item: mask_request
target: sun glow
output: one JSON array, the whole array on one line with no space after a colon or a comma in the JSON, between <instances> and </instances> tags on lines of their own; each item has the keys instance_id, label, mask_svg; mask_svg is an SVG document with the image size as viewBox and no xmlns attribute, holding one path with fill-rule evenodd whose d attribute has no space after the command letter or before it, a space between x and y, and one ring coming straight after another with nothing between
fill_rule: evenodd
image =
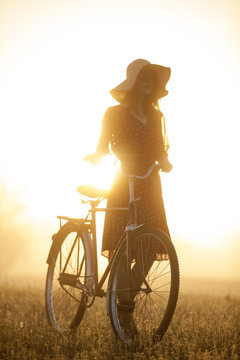
<instances>
[{"instance_id":1,"label":"sun glow","mask_svg":"<svg viewBox=\"0 0 240 360\"><path fill-rule=\"evenodd\" d=\"M141 57L172 68L172 75L168 85L169 95L161 101L161 107L165 115L170 143L169 157L174 166L172 173L162 175L164 197L168 221L173 238L181 239L198 247L206 248L228 246L226 239L231 234L239 232L240 212L239 185L240 181L239 164L239 108L238 104L240 76L234 7L227 1L223 5L202 1L196 2L195 7L185 0L186 12L177 0L172 2L173 8L150 0L147 6L135 1L126 8L125 1L113 3L104 2L103 11L98 2L94 2L94 10L88 3L59 1L59 8L54 1L33 3L26 0L21 2L21 8L17 1L10 0L4 4L5 20L0 22L0 27L6 35L1 45L1 83L0 94L2 102L0 111L4 124L1 134L0 151L5 155L0 161L2 176L9 188L21 188L23 201L28 205L31 218L35 220L43 218L51 219L58 215L78 215L80 211L79 196L76 191L77 186L86 183L110 189L116 170L113 157L105 157L97 167L82 161L83 156L95 150L101 127L101 119L107 107L115 104L108 91L125 78L125 69L130 61ZM137 7L139 16L134 16Z\"/></svg>"}]
</instances>

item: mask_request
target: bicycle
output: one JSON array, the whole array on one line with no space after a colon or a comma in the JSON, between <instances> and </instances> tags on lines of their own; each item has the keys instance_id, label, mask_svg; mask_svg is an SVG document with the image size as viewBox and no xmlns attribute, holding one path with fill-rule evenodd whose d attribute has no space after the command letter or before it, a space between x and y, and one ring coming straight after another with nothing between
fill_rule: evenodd
<instances>
[{"instance_id":1,"label":"bicycle","mask_svg":"<svg viewBox=\"0 0 240 360\"><path fill-rule=\"evenodd\" d=\"M128 344L134 341L146 341L154 343L161 340L171 321L176 306L179 289L179 266L175 249L169 237L162 231L146 224L137 225L136 218L136 199L134 195L134 181L145 179L150 175L154 169L160 170L159 164L153 164L144 176L127 175L129 183L129 208L112 208L108 209L99 207L100 202L108 197L108 192L90 186L82 185L77 190L81 195L88 196L89 200L82 200L82 202L91 204L85 218L72 218L65 216L58 216L60 223L60 230L52 237L53 241L47 258L48 268L46 282L45 296L47 315L49 321L58 332L75 331L84 316L85 310L93 305L95 297L106 297L107 310L114 333L121 341ZM98 267L96 233L96 215L97 211L129 211L129 222L121 239L100 280L98 278ZM153 244L155 249L164 250L164 255L162 259L158 253L150 250L149 244ZM131 322L128 327L121 319L123 313L130 318ZM109 278L106 292L102 287L109 274Z\"/></svg>"}]
</instances>

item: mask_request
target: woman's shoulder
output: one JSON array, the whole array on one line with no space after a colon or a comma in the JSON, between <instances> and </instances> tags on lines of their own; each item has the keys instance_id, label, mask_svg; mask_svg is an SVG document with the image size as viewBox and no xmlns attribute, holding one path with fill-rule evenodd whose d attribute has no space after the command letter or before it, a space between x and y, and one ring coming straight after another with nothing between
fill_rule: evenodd
<instances>
[{"instance_id":1,"label":"woman's shoulder","mask_svg":"<svg viewBox=\"0 0 240 360\"><path fill-rule=\"evenodd\" d=\"M120 105L113 105L115 106L111 106L106 109L104 116L105 119L111 119L111 120L115 119L122 114L123 110L123 107Z\"/></svg>"},{"instance_id":2,"label":"woman's shoulder","mask_svg":"<svg viewBox=\"0 0 240 360\"><path fill-rule=\"evenodd\" d=\"M122 110L122 106L120 105L113 105L115 106L111 106L106 109L106 113L111 114L113 114L121 111Z\"/></svg>"}]
</instances>

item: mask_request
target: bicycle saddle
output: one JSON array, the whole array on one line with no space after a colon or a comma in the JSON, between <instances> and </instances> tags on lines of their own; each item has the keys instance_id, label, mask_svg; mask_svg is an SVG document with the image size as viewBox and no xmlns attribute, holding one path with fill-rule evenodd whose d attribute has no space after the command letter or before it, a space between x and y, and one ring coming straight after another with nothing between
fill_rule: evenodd
<instances>
[{"instance_id":1,"label":"bicycle saddle","mask_svg":"<svg viewBox=\"0 0 240 360\"><path fill-rule=\"evenodd\" d=\"M99 188L92 185L81 185L77 187L77 191L82 195L92 198L96 198L101 197L107 198L109 193L109 191L104 189Z\"/></svg>"}]
</instances>

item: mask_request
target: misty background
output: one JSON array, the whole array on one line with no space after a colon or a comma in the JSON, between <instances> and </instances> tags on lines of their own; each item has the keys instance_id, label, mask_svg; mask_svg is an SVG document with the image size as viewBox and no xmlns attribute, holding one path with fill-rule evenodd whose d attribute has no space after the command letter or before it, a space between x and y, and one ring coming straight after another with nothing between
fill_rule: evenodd
<instances>
[{"instance_id":1,"label":"misty background","mask_svg":"<svg viewBox=\"0 0 240 360\"><path fill-rule=\"evenodd\" d=\"M75 189L78 185L94 180L109 187L113 175L107 167L94 169L80 161L85 154L94 151L100 130L102 117L106 108L114 103L108 91L125 78L125 67L133 60L140 57L172 67L172 76L168 86L169 95L161 105L167 121L167 129L170 140L170 159L174 165L173 173L162 176L164 198L169 226L179 258L182 277L229 279L240 280L240 196L239 141L240 51L239 47L240 23L240 6L238 1L175 0L123 1L99 1L51 0L34 1L1 0L0 5L0 124L0 259L1 279L34 275L45 276L47 267L45 262L51 243L51 236L60 227L56 215L82 216L79 197ZM99 216L99 245L100 252L103 217ZM101 267L105 264L105 260L101 258Z\"/></svg>"}]
</instances>

